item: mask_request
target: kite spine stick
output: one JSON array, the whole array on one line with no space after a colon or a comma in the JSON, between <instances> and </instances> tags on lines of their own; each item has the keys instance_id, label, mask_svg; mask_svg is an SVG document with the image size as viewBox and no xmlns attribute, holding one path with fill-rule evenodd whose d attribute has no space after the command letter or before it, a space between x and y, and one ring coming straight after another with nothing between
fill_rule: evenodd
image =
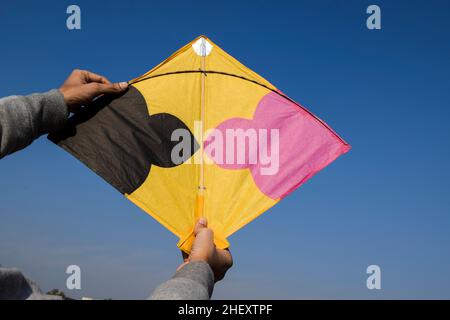
<instances>
[{"instance_id":1,"label":"kite spine stick","mask_svg":"<svg viewBox=\"0 0 450 320\"><path fill-rule=\"evenodd\" d=\"M198 193L196 201L196 219L202 217L204 212L204 193L205 189L204 180L204 144L203 137L205 117L205 80L206 75L204 71L205 71L205 55L202 55L201 60L201 108L200 135L200 163L199 182Z\"/></svg>"}]
</instances>

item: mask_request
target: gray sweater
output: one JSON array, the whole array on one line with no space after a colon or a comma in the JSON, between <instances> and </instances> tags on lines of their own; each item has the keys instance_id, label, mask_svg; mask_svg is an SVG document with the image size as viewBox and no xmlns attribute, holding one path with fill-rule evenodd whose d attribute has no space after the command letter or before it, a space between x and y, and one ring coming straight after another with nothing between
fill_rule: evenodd
<instances>
[{"instance_id":1,"label":"gray sweater","mask_svg":"<svg viewBox=\"0 0 450 320\"><path fill-rule=\"evenodd\" d=\"M0 159L7 155L24 148L29 145L40 136L60 129L65 125L69 113L62 94L55 89L45 93L26 96L12 96L0 99ZM150 299L210 299L214 285L214 275L209 265L205 262L191 262L175 273L172 278L159 286L150 297ZM34 282L26 277L17 269L0 268L0 299L53 299L53 296L45 295Z\"/></svg>"}]
</instances>

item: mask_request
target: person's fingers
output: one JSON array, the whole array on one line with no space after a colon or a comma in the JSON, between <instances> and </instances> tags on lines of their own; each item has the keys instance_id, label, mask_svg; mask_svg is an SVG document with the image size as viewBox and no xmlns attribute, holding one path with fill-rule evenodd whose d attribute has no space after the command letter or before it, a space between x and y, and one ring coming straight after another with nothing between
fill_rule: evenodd
<instances>
[{"instance_id":1,"label":"person's fingers","mask_svg":"<svg viewBox=\"0 0 450 320\"><path fill-rule=\"evenodd\" d=\"M83 70L82 73L85 83L97 82L100 83L107 84L111 84L111 82L105 77L94 73L86 70Z\"/></svg>"},{"instance_id":2,"label":"person's fingers","mask_svg":"<svg viewBox=\"0 0 450 320\"><path fill-rule=\"evenodd\" d=\"M231 253L229 250L230 249L217 249L216 252L216 256L218 260L218 263L223 266L227 269L231 267L233 265L233 261Z\"/></svg>"},{"instance_id":3,"label":"person's fingers","mask_svg":"<svg viewBox=\"0 0 450 320\"><path fill-rule=\"evenodd\" d=\"M233 263L232 257L230 252L228 249L222 250L224 249L216 249L214 256L213 262L212 262L215 279L216 282L222 280L224 277L228 269L232 267Z\"/></svg>"},{"instance_id":4,"label":"person's fingers","mask_svg":"<svg viewBox=\"0 0 450 320\"><path fill-rule=\"evenodd\" d=\"M86 85L85 86L89 93L91 97L95 97L102 94L114 94L122 92L127 89L129 83L125 82L110 84L106 84L94 82L93 82Z\"/></svg>"}]
</instances>

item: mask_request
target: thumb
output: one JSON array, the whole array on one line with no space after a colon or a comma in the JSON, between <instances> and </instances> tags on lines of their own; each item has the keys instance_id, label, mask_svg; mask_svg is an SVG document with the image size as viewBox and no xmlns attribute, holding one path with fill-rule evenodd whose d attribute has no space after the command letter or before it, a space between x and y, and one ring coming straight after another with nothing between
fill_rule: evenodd
<instances>
[{"instance_id":1,"label":"thumb","mask_svg":"<svg viewBox=\"0 0 450 320\"><path fill-rule=\"evenodd\" d=\"M204 217L200 217L202 218L199 218L194 228L194 234L197 235L203 228L207 228L207 219Z\"/></svg>"},{"instance_id":2,"label":"thumb","mask_svg":"<svg viewBox=\"0 0 450 320\"><path fill-rule=\"evenodd\" d=\"M192 245L190 254L189 259L190 261L201 260L208 262L209 258L212 254L214 250L214 244L213 240L214 238L213 231L207 228L207 222L206 218L200 218L197 222L194 229L195 238Z\"/></svg>"},{"instance_id":3,"label":"thumb","mask_svg":"<svg viewBox=\"0 0 450 320\"><path fill-rule=\"evenodd\" d=\"M112 83L108 84L102 83L90 83L86 85L89 89L94 97L102 94L112 94L119 93L125 91L128 87L128 83L126 82L121 82L119 83Z\"/></svg>"}]
</instances>

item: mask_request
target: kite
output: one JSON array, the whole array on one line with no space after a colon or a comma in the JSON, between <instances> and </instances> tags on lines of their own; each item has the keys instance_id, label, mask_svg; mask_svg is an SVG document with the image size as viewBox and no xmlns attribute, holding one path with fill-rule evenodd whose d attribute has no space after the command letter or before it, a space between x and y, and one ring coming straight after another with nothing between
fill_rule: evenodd
<instances>
[{"instance_id":1,"label":"kite","mask_svg":"<svg viewBox=\"0 0 450 320\"><path fill-rule=\"evenodd\" d=\"M49 139L78 159L110 184L131 201L180 238L178 247L189 254L194 239L193 228L198 217L206 217L210 228L214 229L214 240L217 247L223 249L229 247L228 237L270 208L338 157L349 150L350 146L325 123L305 108L291 99L262 77L240 63L205 36L200 36L177 51L164 61L143 75L130 81L128 91L119 97L101 96L89 106L71 117L67 126L61 131L49 135Z\"/></svg>"}]
</instances>

